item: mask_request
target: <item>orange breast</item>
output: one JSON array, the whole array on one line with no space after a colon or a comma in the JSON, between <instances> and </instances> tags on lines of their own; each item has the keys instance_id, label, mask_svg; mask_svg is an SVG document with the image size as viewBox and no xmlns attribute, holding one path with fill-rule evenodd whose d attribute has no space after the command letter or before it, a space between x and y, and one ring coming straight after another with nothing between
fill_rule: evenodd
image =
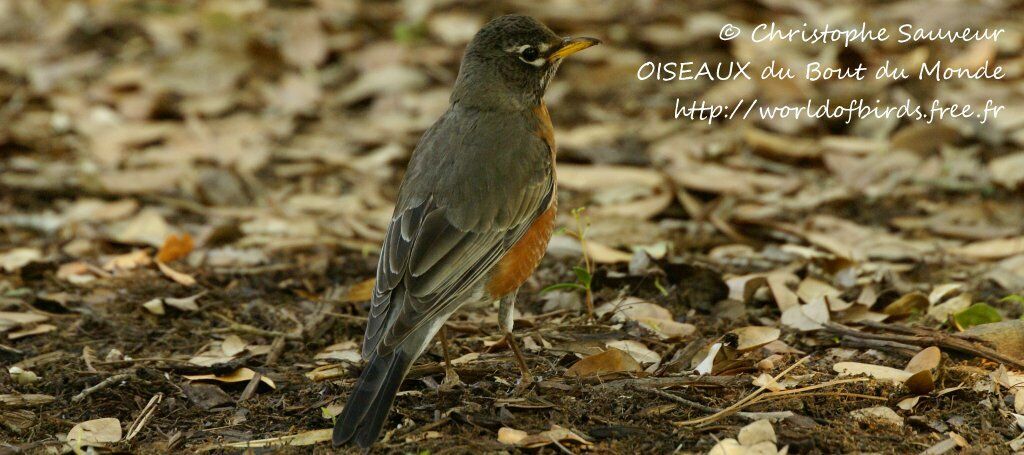
<instances>
[{"instance_id":1,"label":"orange breast","mask_svg":"<svg viewBox=\"0 0 1024 455\"><path fill-rule=\"evenodd\" d=\"M533 111L538 122L538 134L548 145L552 155L552 165L554 165L554 159L556 151L553 129L553 125L551 121L549 112L546 107L547 106L542 100L538 106Z\"/></svg>"},{"instance_id":2,"label":"orange breast","mask_svg":"<svg viewBox=\"0 0 1024 455\"><path fill-rule=\"evenodd\" d=\"M557 205L557 187L553 187L553 191L549 208L536 219L522 238L506 253L495 267L495 271L487 285L486 289L493 299L497 299L514 291L527 280L537 267L544 255L553 232ZM548 144L551 154L551 172L555 173L555 159L556 151L552 123L546 106L543 101L533 111L538 124L538 135Z\"/></svg>"},{"instance_id":3,"label":"orange breast","mask_svg":"<svg viewBox=\"0 0 1024 455\"><path fill-rule=\"evenodd\" d=\"M487 285L486 289L493 299L497 299L516 290L522 283L526 281L536 268L545 254L548 244L553 232L556 210L555 200L553 198L550 207L537 218L525 234L502 258L496 266L495 271Z\"/></svg>"}]
</instances>

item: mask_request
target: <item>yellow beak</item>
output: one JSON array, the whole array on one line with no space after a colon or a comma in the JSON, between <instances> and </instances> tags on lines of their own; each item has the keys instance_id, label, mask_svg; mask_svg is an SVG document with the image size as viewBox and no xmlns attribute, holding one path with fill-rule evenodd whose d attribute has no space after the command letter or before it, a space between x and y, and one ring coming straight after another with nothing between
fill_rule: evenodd
<instances>
[{"instance_id":1,"label":"yellow beak","mask_svg":"<svg viewBox=\"0 0 1024 455\"><path fill-rule=\"evenodd\" d=\"M582 37L579 38L567 38L560 43L560 44L547 58L548 62L553 62L580 51L599 44L602 42L596 38Z\"/></svg>"}]
</instances>

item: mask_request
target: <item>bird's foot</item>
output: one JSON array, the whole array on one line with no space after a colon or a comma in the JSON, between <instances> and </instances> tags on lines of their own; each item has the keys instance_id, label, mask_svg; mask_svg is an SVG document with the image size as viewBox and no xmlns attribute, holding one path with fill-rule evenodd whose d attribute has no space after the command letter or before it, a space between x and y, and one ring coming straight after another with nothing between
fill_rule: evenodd
<instances>
[{"instance_id":1,"label":"bird's foot","mask_svg":"<svg viewBox=\"0 0 1024 455\"><path fill-rule=\"evenodd\" d=\"M466 385L461 380L456 371L450 365L446 364L445 367L445 376L438 388L439 391L444 392L451 391Z\"/></svg>"},{"instance_id":2,"label":"bird's foot","mask_svg":"<svg viewBox=\"0 0 1024 455\"><path fill-rule=\"evenodd\" d=\"M526 362L525 357L519 347L514 337L511 333L506 333L504 339L505 342L512 352L516 361L518 367L520 371L521 375L515 390L515 394L518 395L526 391L534 382L534 378Z\"/></svg>"}]
</instances>

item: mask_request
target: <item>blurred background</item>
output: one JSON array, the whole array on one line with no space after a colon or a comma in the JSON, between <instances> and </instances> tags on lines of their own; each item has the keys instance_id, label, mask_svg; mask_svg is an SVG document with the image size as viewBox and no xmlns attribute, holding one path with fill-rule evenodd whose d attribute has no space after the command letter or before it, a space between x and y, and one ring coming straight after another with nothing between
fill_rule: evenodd
<instances>
[{"instance_id":1,"label":"blurred background","mask_svg":"<svg viewBox=\"0 0 1024 455\"><path fill-rule=\"evenodd\" d=\"M976 302L989 302L1003 319L1021 317L1021 305L1002 299L1024 288L1024 7L1012 1L876 1L834 2L809 0L715 1L273 1L0 1L0 270L1 311L47 313L49 329L15 320L0 328L39 331L3 341L4 364L58 351L77 359L85 346L114 362L131 357L188 357L210 351L209 337L189 338L231 323L264 328L244 336L264 356L280 336L296 348L283 356L302 373L345 356L310 359L328 345L359 342L360 284L373 277L376 255L405 165L421 133L445 110L465 44L488 19L511 12L533 15L562 36L597 36L605 42L564 62L546 97L559 143L560 227L541 269L521 292L522 315L580 308L579 297L538 292L547 285L574 281L582 252L571 209L584 206L587 252L603 282L596 305L625 293L655 298L681 320L721 334L722 300L767 303L780 297L750 284L751 274L774 273L793 290L813 274L865 307L844 320L877 319L883 306L906 294L953 283L931 306L960 291L971 296L933 315L938 322ZM751 60L755 75L770 60L798 69L812 60L837 69L893 61L909 69L936 60L967 69L998 62L1007 74L1002 80L878 81L735 80L726 82L637 80L637 69L645 62L727 62ZM985 124L959 118L929 123L897 118L856 120L799 119L695 121L673 118L677 100L728 104L755 98L766 106L864 99L886 102L1001 103L1007 109ZM968 43L856 43L851 46L718 39L720 27L729 22L745 29L772 21L784 27L896 27L1005 29L999 40ZM204 290L199 312L161 321L138 306L153 299L190 297ZM61 396L87 385L81 377L64 378L53 365L37 367L50 393ZM43 411L28 428L67 429ZM320 384L315 395L327 402L345 388ZM652 263L662 264L656 277L630 281L622 276L642 276ZM260 434L254 417L238 439ZM77 422L89 413L76 410L62 418ZM748 316L778 322L778 312ZM153 252L163 255L159 268L148 262ZM310 428L324 425L315 417L302 417Z\"/></svg>"}]
</instances>

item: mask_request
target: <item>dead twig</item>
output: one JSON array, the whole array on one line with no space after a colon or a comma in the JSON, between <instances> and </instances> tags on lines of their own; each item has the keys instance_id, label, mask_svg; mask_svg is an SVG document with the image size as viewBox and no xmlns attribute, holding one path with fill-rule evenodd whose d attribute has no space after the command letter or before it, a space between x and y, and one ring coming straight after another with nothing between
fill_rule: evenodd
<instances>
[{"instance_id":1,"label":"dead twig","mask_svg":"<svg viewBox=\"0 0 1024 455\"><path fill-rule=\"evenodd\" d=\"M75 403L79 402L95 392L105 389L120 381L129 379L134 375L125 373L111 376L107 378L95 385L87 388L78 394L72 397L71 401Z\"/></svg>"},{"instance_id":2,"label":"dead twig","mask_svg":"<svg viewBox=\"0 0 1024 455\"><path fill-rule=\"evenodd\" d=\"M255 372L254 376L250 380L243 391L237 402L239 404L241 404L248 400L255 392L262 379L262 374L259 372Z\"/></svg>"},{"instance_id":3,"label":"dead twig","mask_svg":"<svg viewBox=\"0 0 1024 455\"><path fill-rule=\"evenodd\" d=\"M638 386L656 388L687 387L724 387L724 388L741 386L749 383L749 379L738 376L667 376L665 377L630 378L611 381L595 386L599 389L606 389L619 390L633 386Z\"/></svg>"},{"instance_id":4,"label":"dead twig","mask_svg":"<svg viewBox=\"0 0 1024 455\"><path fill-rule=\"evenodd\" d=\"M265 366L271 366L275 364L280 358L283 353L285 345L285 336L279 336L274 338L273 342L271 344L269 352L265 361Z\"/></svg>"},{"instance_id":5,"label":"dead twig","mask_svg":"<svg viewBox=\"0 0 1024 455\"><path fill-rule=\"evenodd\" d=\"M824 326L828 331L853 338L888 341L907 344L923 348L931 346L935 346L987 359L1020 369L1024 369L1024 361L1007 356L979 343L973 342L954 335L930 330L905 328L895 325L864 321L865 326L890 332L917 333L919 335L904 335L892 333L875 333L859 331L837 323L829 323Z\"/></svg>"},{"instance_id":6,"label":"dead twig","mask_svg":"<svg viewBox=\"0 0 1024 455\"><path fill-rule=\"evenodd\" d=\"M210 331L213 333L221 333L234 332L259 336L274 337L282 336L291 340L301 340L301 335L293 333L286 333L278 331L262 329L251 325L236 322L222 315L215 315L229 324L228 327L215 328Z\"/></svg>"},{"instance_id":7,"label":"dead twig","mask_svg":"<svg viewBox=\"0 0 1024 455\"><path fill-rule=\"evenodd\" d=\"M677 426L683 426L698 425L710 423L733 414L737 412L751 402L759 397L761 393L767 390L767 386L761 386L756 390L732 405L710 416L673 423ZM778 374L772 379L776 382L782 378L791 371L808 360L811 356L807 356L802 358Z\"/></svg>"},{"instance_id":8,"label":"dead twig","mask_svg":"<svg viewBox=\"0 0 1024 455\"><path fill-rule=\"evenodd\" d=\"M659 396L680 404L705 412L717 413L722 411L722 409L709 406L694 402L655 388L633 385L632 388ZM794 414L790 411L780 411L778 412L737 412L736 415L749 420L771 419L776 420L785 418Z\"/></svg>"},{"instance_id":9,"label":"dead twig","mask_svg":"<svg viewBox=\"0 0 1024 455\"><path fill-rule=\"evenodd\" d=\"M162 401L163 395L162 393L157 393L152 397L139 415L128 428L125 441L130 441L140 432L151 419L154 414L158 404Z\"/></svg>"},{"instance_id":10,"label":"dead twig","mask_svg":"<svg viewBox=\"0 0 1024 455\"><path fill-rule=\"evenodd\" d=\"M909 358L916 354L920 349L912 345L892 341L878 340L874 340L844 336L839 345L857 348L876 349L882 351L891 352Z\"/></svg>"},{"instance_id":11,"label":"dead twig","mask_svg":"<svg viewBox=\"0 0 1024 455\"><path fill-rule=\"evenodd\" d=\"M721 411L721 409L705 405L691 401L659 389L632 384L629 387L635 390L645 392L656 395L669 400L703 412L717 413Z\"/></svg>"},{"instance_id":12,"label":"dead twig","mask_svg":"<svg viewBox=\"0 0 1024 455\"><path fill-rule=\"evenodd\" d=\"M7 345L0 343L0 351L4 351L13 354L18 355L22 355L23 353L22 351Z\"/></svg>"}]
</instances>

